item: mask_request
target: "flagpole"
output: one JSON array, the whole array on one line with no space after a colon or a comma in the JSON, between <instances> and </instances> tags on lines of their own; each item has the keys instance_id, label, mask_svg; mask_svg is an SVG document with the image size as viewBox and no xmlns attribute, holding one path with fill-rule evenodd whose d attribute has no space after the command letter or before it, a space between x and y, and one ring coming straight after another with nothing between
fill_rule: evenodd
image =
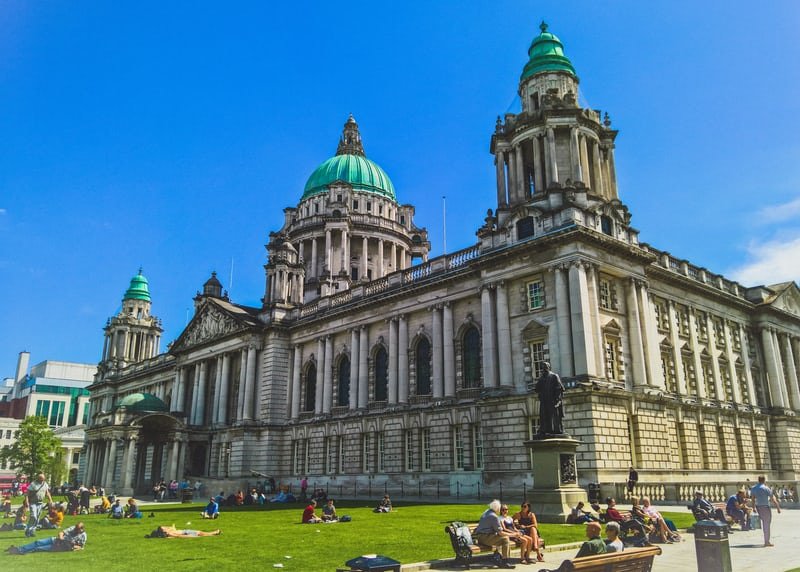
<instances>
[{"instance_id":1,"label":"flagpole","mask_svg":"<svg viewBox=\"0 0 800 572\"><path fill-rule=\"evenodd\" d=\"M443 195L442 198L443 211L442 212L443 239L443 254L447 253L446 227L446 196Z\"/></svg>"}]
</instances>

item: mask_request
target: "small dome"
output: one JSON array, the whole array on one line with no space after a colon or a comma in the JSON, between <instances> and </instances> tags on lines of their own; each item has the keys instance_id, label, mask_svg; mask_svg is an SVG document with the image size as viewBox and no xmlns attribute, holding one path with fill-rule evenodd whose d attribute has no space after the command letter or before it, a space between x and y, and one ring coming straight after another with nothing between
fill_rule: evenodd
<instances>
[{"instance_id":1,"label":"small dome","mask_svg":"<svg viewBox=\"0 0 800 572\"><path fill-rule=\"evenodd\" d=\"M130 412L168 412L169 408L161 399L149 393L135 393L125 397L117 403L116 408L125 407Z\"/></svg>"},{"instance_id":2,"label":"small dome","mask_svg":"<svg viewBox=\"0 0 800 572\"><path fill-rule=\"evenodd\" d=\"M314 195L326 192L328 186L338 181L349 184L355 189L379 194L396 202L396 198L394 186L388 176L382 168L372 161L363 156L350 154L335 155L323 163L314 171L307 181L301 200L304 200Z\"/></svg>"},{"instance_id":3,"label":"small dome","mask_svg":"<svg viewBox=\"0 0 800 572\"><path fill-rule=\"evenodd\" d=\"M142 275L142 269L140 268L138 274L131 279L129 288L126 291L122 300L143 300L149 302L151 301L148 284L148 280Z\"/></svg>"},{"instance_id":4,"label":"small dome","mask_svg":"<svg viewBox=\"0 0 800 572\"><path fill-rule=\"evenodd\" d=\"M563 45L558 37L547 31L548 25L543 21L540 26L541 33L533 41L528 52L530 58L523 71L521 81L533 76L538 73L557 71L566 72L577 79L577 75L571 62L564 54Z\"/></svg>"},{"instance_id":5,"label":"small dome","mask_svg":"<svg viewBox=\"0 0 800 572\"><path fill-rule=\"evenodd\" d=\"M203 295L210 296L220 298L222 297L222 283L218 280L216 271L212 271L211 277L204 283L203 290Z\"/></svg>"}]
</instances>

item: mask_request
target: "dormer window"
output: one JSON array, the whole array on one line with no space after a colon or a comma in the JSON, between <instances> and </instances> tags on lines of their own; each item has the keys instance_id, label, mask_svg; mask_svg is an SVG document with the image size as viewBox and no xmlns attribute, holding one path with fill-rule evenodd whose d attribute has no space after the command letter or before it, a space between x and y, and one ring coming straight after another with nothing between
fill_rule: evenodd
<instances>
[{"instance_id":1,"label":"dormer window","mask_svg":"<svg viewBox=\"0 0 800 572\"><path fill-rule=\"evenodd\" d=\"M605 234L610 235L608 236L613 236L613 222L609 216L603 215L601 218L601 231Z\"/></svg>"}]
</instances>

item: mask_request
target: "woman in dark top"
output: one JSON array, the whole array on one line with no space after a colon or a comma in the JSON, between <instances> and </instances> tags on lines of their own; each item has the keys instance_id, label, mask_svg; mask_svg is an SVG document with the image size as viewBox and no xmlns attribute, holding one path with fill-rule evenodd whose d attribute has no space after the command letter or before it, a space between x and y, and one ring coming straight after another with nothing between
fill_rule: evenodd
<instances>
[{"instance_id":1,"label":"woman in dark top","mask_svg":"<svg viewBox=\"0 0 800 572\"><path fill-rule=\"evenodd\" d=\"M537 559L540 563L544 561L543 555L541 551L541 543L538 531L538 522L535 515L530 509L530 503L526 501L521 504L521 510L514 515L513 519L516 525L521 531L532 539L532 546L536 551L537 555Z\"/></svg>"}]
</instances>

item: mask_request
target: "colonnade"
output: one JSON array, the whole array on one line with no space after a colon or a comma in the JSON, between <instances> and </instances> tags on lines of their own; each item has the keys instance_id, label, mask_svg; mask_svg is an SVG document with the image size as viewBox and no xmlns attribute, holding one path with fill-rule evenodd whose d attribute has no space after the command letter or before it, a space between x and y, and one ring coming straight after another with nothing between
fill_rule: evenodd
<instances>
[{"instance_id":1,"label":"colonnade","mask_svg":"<svg viewBox=\"0 0 800 572\"><path fill-rule=\"evenodd\" d=\"M546 126L527 133L520 139L507 145L498 146L495 156L498 207L512 206L524 202L534 193L540 193L553 183L563 183L568 179L582 182L597 194L609 198L617 198L613 142L599 140L594 132L574 125L569 127L569 156L567 161L561 161L563 169L559 170L558 153L556 139L564 136L553 126ZM568 165L567 171L563 167L564 163Z\"/></svg>"},{"instance_id":2,"label":"colonnade","mask_svg":"<svg viewBox=\"0 0 800 572\"><path fill-rule=\"evenodd\" d=\"M411 267L411 252L402 241L387 238L353 234L346 228L326 228L323 242L321 236L299 241L296 247L302 260L306 260L306 244L310 242L311 252L306 266L308 279L317 278L325 274L334 275L344 274L351 277L352 259L358 257L358 280L365 279L372 259L372 279L380 278L391 272Z\"/></svg>"},{"instance_id":3,"label":"colonnade","mask_svg":"<svg viewBox=\"0 0 800 572\"><path fill-rule=\"evenodd\" d=\"M241 349L223 353L209 359L182 365L176 368L175 385L171 407L171 412L186 412L187 424L196 426L213 425L226 425L258 418L260 392L257 386L256 367L257 347L251 344ZM234 396L234 365L238 365L238 392L236 396L235 407L229 412L229 403ZM186 403L188 393L191 393L191 403ZM207 404L211 410L206 411ZM210 371L214 373L212 378Z\"/></svg>"},{"instance_id":4,"label":"colonnade","mask_svg":"<svg viewBox=\"0 0 800 572\"><path fill-rule=\"evenodd\" d=\"M770 402L773 407L800 411L800 388L798 384L798 371L800 371L800 338L778 328L772 325L763 325L761 329L761 337L764 354L764 360L766 364Z\"/></svg>"},{"instance_id":5,"label":"colonnade","mask_svg":"<svg viewBox=\"0 0 800 572\"><path fill-rule=\"evenodd\" d=\"M126 327L107 330L104 339L102 361L113 359L119 359L131 362L137 362L153 357L158 354L160 343L160 335L152 333L151 328L142 328L127 326Z\"/></svg>"}]
</instances>

